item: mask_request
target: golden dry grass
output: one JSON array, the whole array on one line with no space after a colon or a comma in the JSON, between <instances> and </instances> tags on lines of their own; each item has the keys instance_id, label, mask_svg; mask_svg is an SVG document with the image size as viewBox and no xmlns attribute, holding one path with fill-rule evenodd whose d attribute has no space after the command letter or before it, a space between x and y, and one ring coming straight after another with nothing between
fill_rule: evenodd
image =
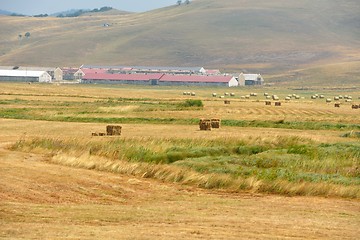
<instances>
[{"instance_id":1,"label":"golden dry grass","mask_svg":"<svg viewBox=\"0 0 360 240\"><path fill-rule=\"evenodd\" d=\"M42 148L33 149L33 154L6 150L6 146L20 140L29 140L36 137L67 141L76 141L80 144L108 141L115 138L109 137L92 138L91 132L105 131L105 124L4 119L0 119L0 239L61 239L65 238L86 239L118 238L129 239L237 239L241 238L356 239L359 234L360 206L358 199L349 200L334 198L302 197L289 197L255 194L256 188L261 187L261 182L254 178L245 179L248 189L240 192L235 187L223 191L199 189L195 186L211 188L221 183L234 181L227 176L198 173L171 166L114 161L80 152L50 154ZM216 117L234 119L305 119L312 121L346 122L359 124L356 113L349 108L334 109L322 102L307 100L285 104L280 110L274 107L268 108L259 100L242 101L238 96L256 91L239 89L235 99L225 108L221 100L211 98L210 93L228 91L222 88L198 88L197 98L202 99L205 105L204 110L139 112L135 105L113 106L99 106L97 116L135 116L188 118L195 117ZM12 100L11 104L1 104L0 108L52 107L56 103L70 103L65 108L62 104L57 110L70 108L76 104L88 102L106 101L110 98L149 98L152 102L163 101L185 100L182 88L160 88L121 86L68 86L12 84L1 83L0 100ZM315 144L349 142L347 138L339 137L344 131L224 127L210 132L199 131L197 125L136 124L121 124L123 129L121 138L128 141L150 142L159 151L167 147L157 143L164 139L191 139L195 141L226 139L245 139L249 142L274 141L280 137L300 137ZM280 186L285 186L295 192L310 191L317 193L328 190L329 184L294 184L278 182ZM264 91L286 96L288 89L255 89L259 92ZM23 105L19 99L27 100L30 105ZM342 92L330 91L329 94L343 94ZM333 187L331 191L343 191ZM45 114L57 112L52 109ZM350 92L355 96L360 92Z\"/></svg>"}]
</instances>

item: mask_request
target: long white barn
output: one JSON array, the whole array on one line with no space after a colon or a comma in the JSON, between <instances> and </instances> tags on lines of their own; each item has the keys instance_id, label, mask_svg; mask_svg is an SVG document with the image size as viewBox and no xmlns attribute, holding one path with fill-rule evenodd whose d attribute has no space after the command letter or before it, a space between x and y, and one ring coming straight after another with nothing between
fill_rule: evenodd
<instances>
[{"instance_id":1,"label":"long white barn","mask_svg":"<svg viewBox=\"0 0 360 240\"><path fill-rule=\"evenodd\" d=\"M48 83L52 81L52 77L45 71L41 71L23 70L0 70L0 81L6 81L27 82L44 82Z\"/></svg>"}]
</instances>

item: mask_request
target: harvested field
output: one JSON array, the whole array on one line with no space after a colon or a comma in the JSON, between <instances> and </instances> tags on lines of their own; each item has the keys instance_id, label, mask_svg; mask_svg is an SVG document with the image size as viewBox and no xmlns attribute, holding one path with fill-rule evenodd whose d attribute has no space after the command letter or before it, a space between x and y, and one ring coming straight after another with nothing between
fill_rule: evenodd
<instances>
[{"instance_id":1,"label":"harvested field","mask_svg":"<svg viewBox=\"0 0 360 240\"><path fill-rule=\"evenodd\" d=\"M189 89L112 86L67 86L7 84L1 83L0 98L0 238L7 239L101 239L105 238L150 239L237 239L241 238L356 239L360 222L358 136L359 127L358 111L351 108L351 103L341 102L341 109L320 100L293 100L283 103L281 108L264 105L264 96L253 96L249 99L241 98L249 93L238 89L231 99L231 104L224 107L224 99L213 98L211 93L228 91L228 89L193 88L197 95L190 98L204 104L197 106L183 104L191 97L179 94ZM121 137L91 137L92 133L105 133L107 125L121 125ZM221 118L221 128L211 131L199 131L199 118L209 119L210 124ZM282 99L289 94L285 90L267 91L269 95L276 94ZM356 98L359 92L346 93ZM306 96L315 95L310 91ZM325 96L339 95L326 93Z\"/></svg>"}]
</instances>

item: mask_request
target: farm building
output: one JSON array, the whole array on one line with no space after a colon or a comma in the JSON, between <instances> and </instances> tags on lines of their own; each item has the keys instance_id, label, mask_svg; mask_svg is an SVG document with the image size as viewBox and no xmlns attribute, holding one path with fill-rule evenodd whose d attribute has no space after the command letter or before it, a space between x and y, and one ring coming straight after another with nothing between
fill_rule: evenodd
<instances>
[{"instance_id":1,"label":"farm building","mask_svg":"<svg viewBox=\"0 0 360 240\"><path fill-rule=\"evenodd\" d=\"M239 86L243 86L262 85L264 84L264 80L260 74L247 74L241 73L238 78Z\"/></svg>"},{"instance_id":2,"label":"farm building","mask_svg":"<svg viewBox=\"0 0 360 240\"><path fill-rule=\"evenodd\" d=\"M66 67L62 68L63 74L63 80L81 80L84 75L84 73L81 69L77 68L73 68Z\"/></svg>"},{"instance_id":3,"label":"farm building","mask_svg":"<svg viewBox=\"0 0 360 240\"><path fill-rule=\"evenodd\" d=\"M238 82L234 76L228 75L229 76L219 75L210 76L204 75L172 75L166 74L160 79L159 84L162 85L184 85L205 86L224 86L233 87L238 86Z\"/></svg>"},{"instance_id":4,"label":"farm building","mask_svg":"<svg viewBox=\"0 0 360 240\"><path fill-rule=\"evenodd\" d=\"M0 81L7 81L28 82L47 82L47 83L52 81L52 77L45 71L40 71L20 70L0 70Z\"/></svg>"},{"instance_id":5,"label":"farm building","mask_svg":"<svg viewBox=\"0 0 360 240\"><path fill-rule=\"evenodd\" d=\"M238 86L237 80L232 76L215 76L193 75L184 75L153 73L155 74L129 74L107 73L101 72L99 73L95 72L87 73L85 70L85 75L82 79L81 83L97 83L110 84L115 83L126 84L161 85L185 85L208 86L230 86L228 87Z\"/></svg>"},{"instance_id":6,"label":"farm building","mask_svg":"<svg viewBox=\"0 0 360 240\"><path fill-rule=\"evenodd\" d=\"M90 69L94 69L105 70L111 73L161 73L182 74L205 74L206 70L202 67L169 67L159 66L155 67L145 66L106 66L88 65L84 65L80 67L83 70Z\"/></svg>"},{"instance_id":7,"label":"farm building","mask_svg":"<svg viewBox=\"0 0 360 240\"><path fill-rule=\"evenodd\" d=\"M85 70L85 74L83 77L81 81L81 83L89 83L110 84L115 84L113 83L122 84L129 84L150 85L156 85L159 81L163 74L114 74L101 72L99 73L95 72L87 73Z\"/></svg>"},{"instance_id":8,"label":"farm building","mask_svg":"<svg viewBox=\"0 0 360 240\"><path fill-rule=\"evenodd\" d=\"M33 71L44 71L48 73L51 77L53 79L55 79L55 72L56 68L48 67L38 67L20 66L0 66L0 70L16 70Z\"/></svg>"},{"instance_id":9,"label":"farm building","mask_svg":"<svg viewBox=\"0 0 360 240\"><path fill-rule=\"evenodd\" d=\"M62 81L63 79L63 71L62 69L58 67L58 68L55 69L54 74L54 80L58 81Z\"/></svg>"}]
</instances>

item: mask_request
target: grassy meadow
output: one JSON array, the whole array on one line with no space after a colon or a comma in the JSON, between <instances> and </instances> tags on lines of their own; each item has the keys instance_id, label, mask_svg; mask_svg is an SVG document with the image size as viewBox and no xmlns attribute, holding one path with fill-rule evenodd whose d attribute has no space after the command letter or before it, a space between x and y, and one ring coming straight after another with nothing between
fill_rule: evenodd
<instances>
[{"instance_id":1,"label":"grassy meadow","mask_svg":"<svg viewBox=\"0 0 360 240\"><path fill-rule=\"evenodd\" d=\"M68 166L117 173L123 173L143 178L150 178L209 189L222 189L226 191L280 194L288 196L300 195L321 196L332 196L348 198L360 198L360 193L360 130L359 109L351 109L351 103L342 100L341 108L334 108L333 102L329 104L324 100L339 95L351 95L354 102L359 102L360 92L355 89L334 89L310 90L278 89L270 87L256 88L234 88L164 87L109 85L56 85L1 83L0 92L0 115L2 123L2 136L12 140L11 150L45 154L51 157L50 162ZM121 137L92 137L91 132L104 131L107 124L119 124L123 126L123 133ZM198 125L199 118L220 118L222 122L221 128L210 131L200 131ZM282 103L282 107L265 106L263 92L279 95ZM224 106L224 99L211 97L215 91L219 96L229 92L235 93L234 97L226 96L232 103ZM290 94L298 94L302 99L283 100ZM311 99L313 94L323 94L326 99ZM241 97L255 92L257 96L246 99ZM187 91L196 92L196 96L182 95Z\"/></svg>"}]
</instances>

